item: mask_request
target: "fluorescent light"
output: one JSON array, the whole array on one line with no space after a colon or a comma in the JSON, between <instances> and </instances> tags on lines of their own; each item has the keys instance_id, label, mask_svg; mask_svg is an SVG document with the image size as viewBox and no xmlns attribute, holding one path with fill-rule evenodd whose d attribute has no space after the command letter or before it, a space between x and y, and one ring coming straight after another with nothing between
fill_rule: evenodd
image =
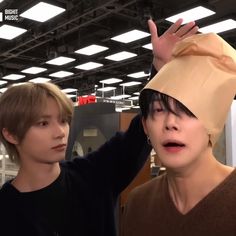
<instances>
[{"instance_id":1,"label":"fluorescent light","mask_svg":"<svg viewBox=\"0 0 236 236\"><path fill-rule=\"evenodd\" d=\"M7 83L7 81L1 80L0 81L0 86Z\"/></svg>"},{"instance_id":2,"label":"fluorescent light","mask_svg":"<svg viewBox=\"0 0 236 236\"><path fill-rule=\"evenodd\" d=\"M100 83L107 84L112 84L117 83L123 81L123 80L116 78L111 78L107 79L99 81Z\"/></svg>"},{"instance_id":3,"label":"fluorescent light","mask_svg":"<svg viewBox=\"0 0 236 236\"><path fill-rule=\"evenodd\" d=\"M85 63L77 66L75 68L83 70L89 70L97 68L103 66L103 64L92 62L87 62L89 63Z\"/></svg>"},{"instance_id":4,"label":"fluorescent light","mask_svg":"<svg viewBox=\"0 0 236 236\"><path fill-rule=\"evenodd\" d=\"M132 94L137 95L138 95L139 97L140 93L141 92L136 92Z\"/></svg>"},{"instance_id":5,"label":"fluorescent light","mask_svg":"<svg viewBox=\"0 0 236 236\"><path fill-rule=\"evenodd\" d=\"M109 49L110 48L94 44L89 46L88 46L75 51L75 53L86 55L93 55L95 54Z\"/></svg>"},{"instance_id":6,"label":"fluorescent light","mask_svg":"<svg viewBox=\"0 0 236 236\"><path fill-rule=\"evenodd\" d=\"M38 83L45 83L51 81L51 79L42 77L39 77L29 80L29 82Z\"/></svg>"},{"instance_id":7,"label":"fluorescent light","mask_svg":"<svg viewBox=\"0 0 236 236\"><path fill-rule=\"evenodd\" d=\"M141 82L131 81L133 82L128 82L120 84L120 86L131 87L129 86L134 86L140 84L141 84Z\"/></svg>"},{"instance_id":8,"label":"fluorescent light","mask_svg":"<svg viewBox=\"0 0 236 236\"><path fill-rule=\"evenodd\" d=\"M229 20L226 20L213 24L200 28L199 31L203 33L208 33L210 32L219 33L230 30L236 28L236 21L232 19L227 19Z\"/></svg>"},{"instance_id":9,"label":"fluorescent light","mask_svg":"<svg viewBox=\"0 0 236 236\"><path fill-rule=\"evenodd\" d=\"M175 22L180 18L184 19L182 24L184 24L189 22L198 20L209 16L215 14L215 12L204 7L200 6L193 8L189 10L183 12L167 18L165 20L169 21L174 23Z\"/></svg>"},{"instance_id":10,"label":"fluorescent light","mask_svg":"<svg viewBox=\"0 0 236 236\"><path fill-rule=\"evenodd\" d=\"M70 98L77 97L77 95L75 94L66 94L66 96Z\"/></svg>"},{"instance_id":11,"label":"fluorescent light","mask_svg":"<svg viewBox=\"0 0 236 236\"><path fill-rule=\"evenodd\" d=\"M65 93L67 93L76 92L77 90L78 89L71 88L68 88L60 90Z\"/></svg>"},{"instance_id":12,"label":"fluorescent light","mask_svg":"<svg viewBox=\"0 0 236 236\"><path fill-rule=\"evenodd\" d=\"M111 91L116 89L116 87L106 87L102 88L99 88L96 90L104 92Z\"/></svg>"},{"instance_id":13,"label":"fluorescent light","mask_svg":"<svg viewBox=\"0 0 236 236\"><path fill-rule=\"evenodd\" d=\"M145 37L147 37L151 34L138 30L134 30L130 31L126 33L124 33L120 35L116 36L110 39L124 43L131 43L129 42L135 41L141 39Z\"/></svg>"},{"instance_id":14,"label":"fluorescent light","mask_svg":"<svg viewBox=\"0 0 236 236\"><path fill-rule=\"evenodd\" d=\"M139 106L134 106L131 108L138 109L141 107Z\"/></svg>"},{"instance_id":15,"label":"fluorescent light","mask_svg":"<svg viewBox=\"0 0 236 236\"><path fill-rule=\"evenodd\" d=\"M147 77L150 75L148 74L147 74L143 71L134 73L126 75L133 78L138 78Z\"/></svg>"},{"instance_id":16,"label":"fluorescent light","mask_svg":"<svg viewBox=\"0 0 236 236\"><path fill-rule=\"evenodd\" d=\"M126 107L117 107L115 108L116 112L122 112L124 110L130 110L130 108Z\"/></svg>"},{"instance_id":17,"label":"fluorescent light","mask_svg":"<svg viewBox=\"0 0 236 236\"><path fill-rule=\"evenodd\" d=\"M17 37L18 36L22 34L28 30L18 27L12 26L5 24L0 27L0 38L10 40Z\"/></svg>"},{"instance_id":18,"label":"fluorescent light","mask_svg":"<svg viewBox=\"0 0 236 236\"><path fill-rule=\"evenodd\" d=\"M137 54L132 53L125 51L123 51L118 53L105 57L106 59L115 61L119 61L130 58L137 56Z\"/></svg>"},{"instance_id":19,"label":"fluorescent light","mask_svg":"<svg viewBox=\"0 0 236 236\"><path fill-rule=\"evenodd\" d=\"M153 44L149 43L144 45L141 47L151 50L153 49L152 46L152 45Z\"/></svg>"},{"instance_id":20,"label":"fluorescent light","mask_svg":"<svg viewBox=\"0 0 236 236\"><path fill-rule=\"evenodd\" d=\"M111 99L116 100L118 100L130 97L130 95L122 94L123 95L112 96Z\"/></svg>"},{"instance_id":21,"label":"fluorescent light","mask_svg":"<svg viewBox=\"0 0 236 236\"><path fill-rule=\"evenodd\" d=\"M133 97L128 98L131 100L139 100L139 96L135 96Z\"/></svg>"},{"instance_id":22,"label":"fluorescent light","mask_svg":"<svg viewBox=\"0 0 236 236\"><path fill-rule=\"evenodd\" d=\"M0 22L4 21L3 20L3 14L4 13L0 12Z\"/></svg>"},{"instance_id":23,"label":"fluorescent light","mask_svg":"<svg viewBox=\"0 0 236 236\"><path fill-rule=\"evenodd\" d=\"M0 91L0 93L4 93L8 88L1 88Z\"/></svg>"},{"instance_id":24,"label":"fluorescent light","mask_svg":"<svg viewBox=\"0 0 236 236\"><path fill-rule=\"evenodd\" d=\"M58 65L58 66L63 65L69 63L73 61L76 61L74 60L76 59L67 57L61 56L56 58L55 58L46 62L47 64Z\"/></svg>"},{"instance_id":25,"label":"fluorescent light","mask_svg":"<svg viewBox=\"0 0 236 236\"><path fill-rule=\"evenodd\" d=\"M42 22L44 22L48 20L65 11L65 9L43 2L40 2L34 6L21 14L19 15L22 17L37 21Z\"/></svg>"},{"instance_id":26,"label":"fluorescent light","mask_svg":"<svg viewBox=\"0 0 236 236\"><path fill-rule=\"evenodd\" d=\"M30 67L30 68L23 70L20 72L32 74L37 74L47 70L46 68L38 67Z\"/></svg>"},{"instance_id":27,"label":"fluorescent light","mask_svg":"<svg viewBox=\"0 0 236 236\"><path fill-rule=\"evenodd\" d=\"M66 71L60 71L53 73L48 76L54 77L61 78L69 76L74 74L74 73Z\"/></svg>"},{"instance_id":28,"label":"fluorescent light","mask_svg":"<svg viewBox=\"0 0 236 236\"><path fill-rule=\"evenodd\" d=\"M10 74L1 78L4 78L2 79L11 80L17 80L21 79L25 77L25 75L15 74Z\"/></svg>"}]
</instances>

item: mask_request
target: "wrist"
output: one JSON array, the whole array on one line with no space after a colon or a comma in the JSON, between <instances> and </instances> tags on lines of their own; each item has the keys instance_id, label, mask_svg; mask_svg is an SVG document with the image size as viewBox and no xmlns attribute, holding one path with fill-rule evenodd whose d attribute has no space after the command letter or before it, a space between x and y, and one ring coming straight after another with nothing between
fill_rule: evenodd
<instances>
[{"instance_id":1,"label":"wrist","mask_svg":"<svg viewBox=\"0 0 236 236\"><path fill-rule=\"evenodd\" d=\"M153 60L153 65L157 72L158 71L166 64L166 62L156 57L154 57Z\"/></svg>"}]
</instances>

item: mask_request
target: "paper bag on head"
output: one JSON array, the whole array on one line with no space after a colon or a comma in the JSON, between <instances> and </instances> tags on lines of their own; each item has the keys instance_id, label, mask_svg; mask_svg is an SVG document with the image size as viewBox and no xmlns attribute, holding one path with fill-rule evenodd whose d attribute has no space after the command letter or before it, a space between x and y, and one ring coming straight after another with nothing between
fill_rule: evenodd
<instances>
[{"instance_id":1,"label":"paper bag on head","mask_svg":"<svg viewBox=\"0 0 236 236\"><path fill-rule=\"evenodd\" d=\"M215 144L223 128L232 102L236 93L236 50L219 36L213 33L207 34L198 34L185 39L177 44L173 51L171 61L164 66L150 82L146 85L144 89L152 89L168 95L176 99L188 108L198 119L202 121L209 135L212 146Z\"/></svg>"}]
</instances>

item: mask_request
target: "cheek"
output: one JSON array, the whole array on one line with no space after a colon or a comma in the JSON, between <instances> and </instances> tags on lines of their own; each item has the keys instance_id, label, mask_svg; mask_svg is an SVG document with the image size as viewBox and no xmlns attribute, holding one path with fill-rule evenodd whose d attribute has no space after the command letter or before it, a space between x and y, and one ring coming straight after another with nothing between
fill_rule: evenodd
<instances>
[{"instance_id":1,"label":"cheek","mask_svg":"<svg viewBox=\"0 0 236 236\"><path fill-rule=\"evenodd\" d=\"M195 142L200 142L203 148L208 147L210 142L210 137L207 132L207 131L204 126L200 126L196 128L195 128L193 132L192 131L193 136L192 136L194 141L195 140L197 141Z\"/></svg>"}]
</instances>

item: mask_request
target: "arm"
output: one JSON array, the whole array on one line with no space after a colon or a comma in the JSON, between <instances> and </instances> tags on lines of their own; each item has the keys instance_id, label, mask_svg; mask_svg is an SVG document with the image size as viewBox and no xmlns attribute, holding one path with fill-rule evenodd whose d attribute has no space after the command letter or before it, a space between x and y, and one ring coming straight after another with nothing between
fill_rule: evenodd
<instances>
[{"instance_id":1,"label":"arm","mask_svg":"<svg viewBox=\"0 0 236 236\"><path fill-rule=\"evenodd\" d=\"M96 151L88 154L87 158L97 173L97 177L102 178L105 186L110 186L113 191L116 195L122 191L132 180L134 178L145 162L151 150L151 146L147 142L146 136L143 130L141 120L141 116L137 115L132 120L129 127L126 132L118 132L108 141L103 145Z\"/></svg>"}]
</instances>

